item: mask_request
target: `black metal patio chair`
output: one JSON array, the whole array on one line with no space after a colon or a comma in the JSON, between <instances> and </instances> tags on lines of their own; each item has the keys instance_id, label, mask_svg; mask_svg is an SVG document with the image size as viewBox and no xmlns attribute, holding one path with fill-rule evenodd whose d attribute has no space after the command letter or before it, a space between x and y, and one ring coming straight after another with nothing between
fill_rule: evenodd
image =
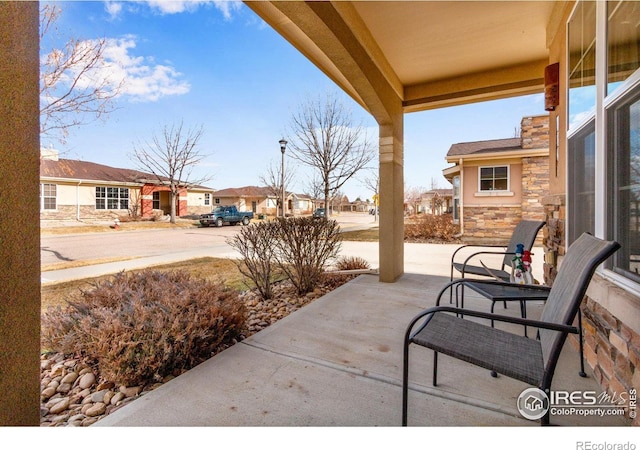
<instances>
[{"instance_id":1,"label":"black metal patio chair","mask_svg":"<svg viewBox=\"0 0 640 450\"><path fill-rule=\"evenodd\" d=\"M544 221L521 220L516 226L507 245L486 245L466 244L456 249L451 258L451 270L450 281L454 281L454 271L460 272L460 278L465 278L465 274L470 274L500 279L504 281L510 281L510 273L504 268L510 268L512 259L515 254L516 246L521 243L524 247L524 250L530 251L534 243L540 229L545 225ZM499 267L489 267L479 264L474 260L482 255L493 255L504 255L501 266ZM474 247L502 248L502 251L490 251L484 250L475 252L468 256L461 262L455 260L457 253L464 249L468 249Z\"/></svg>"},{"instance_id":2,"label":"black metal patio chair","mask_svg":"<svg viewBox=\"0 0 640 450\"><path fill-rule=\"evenodd\" d=\"M521 220L516 226L506 247L503 245L485 245L469 244L463 245L456 249L452 255L451 259L450 276L450 281L454 281L454 274L456 271L460 273L460 278L465 278L465 275L470 274L492 278L500 281L509 282L511 274L506 269L511 267L512 258L516 255L515 251L518 244L522 244L524 250L531 251L536 239L539 230L545 225L546 221L541 221ZM456 260L456 256L461 250L473 248L475 247L502 248L503 250L499 251L497 250L493 251L483 250L475 252L469 255L461 262ZM502 264L498 267L489 267L480 260L481 255L503 255ZM450 303L453 303L453 289L450 292ZM463 290L459 294L462 298L464 294ZM492 305L492 311L494 306L495 302ZM506 308L506 301L503 306Z\"/></svg>"},{"instance_id":3,"label":"black metal patio chair","mask_svg":"<svg viewBox=\"0 0 640 450\"><path fill-rule=\"evenodd\" d=\"M535 386L544 391L550 388L557 362L563 346L569 333L577 334L579 330L573 323L596 267L621 247L616 241L604 241L585 233L570 246L563 260L554 283L550 290L539 320L499 315L492 313L449 306L439 306L442 295L457 284L472 281L463 279L450 282L439 293L436 306L425 310L413 318L406 331L404 340L402 402L402 425L406 427L407 421L409 370L409 350L411 343L434 350L433 385L437 386L437 358L438 352ZM534 339L497 328L468 318L479 318L534 327L538 329L538 338ZM541 419L542 426L549 423L548 411ZM414 327L422 321L415 331Z\"/></svg>"}]
</instances>

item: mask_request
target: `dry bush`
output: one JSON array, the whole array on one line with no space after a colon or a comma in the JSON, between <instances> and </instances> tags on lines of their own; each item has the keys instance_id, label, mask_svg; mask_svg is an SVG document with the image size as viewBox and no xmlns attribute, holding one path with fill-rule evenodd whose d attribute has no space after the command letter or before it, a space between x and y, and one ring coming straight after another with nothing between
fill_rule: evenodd
<instances>
[{"instance_id":1,"label":"dry bush","mask_svg":"<svg viewBox=\"0 0 640 450\"><path fill-rule=\"evenodd\" d=\"M239 233L227 240L227 243L241 254L242 259L237 265L239 271L246 277L251 280L264 300L272 298L273 294L272 284L276 276L275 246L273 244L274 239L278 236L280 223L273 221L266 221L252 224L241 229Z\"/></svg>"},{"instance_id":2,"label":"dry bush","mask_svg":"<svg viewBox=\"0 0 640 450\"><path fill-rule=\"evenodd\" d=\"M363 258L356 256L342 256L337 259L335 265L335 269L339 271L343 271L363 269L370 269L370 264ZM357 274L349 274L331 272L322 274L320 282L324 288L331 289L333 290L358 276Z\"/></svg>"},{"instance_id":3,"label":"dry bush","mask_svg":"<svg viewBox=\"0 0 640 450\"><path fill-rule=\"evenodd\" d=\"M406 222L404 228L404 237L406 241L421 242L457 242L456 236L459 232L459 226L452 223L454 222L451 214L435 215L425 214L417 215L414 220Z\"/></svg>"},{"instance_id":4,"label":"dry bush","mask_svg":"<svg viewBox=\"0 0 640 450\"><path fill-rule=\"evenodd\" d=\"M341 247L341 237L338 224L335 220L315 220L309 217L298 217L285 219L279 218L277 222L279 223L278 236L274 243L277 249L276 255L280 268L287 276L296 289L298 294L305 294L314 290L319 284L326 266L329 262L337 257Z\"/></svg>"},{"instance_id":5,"label":"dry bush","mask_svg":"<svg viewBox=\"0 0 640 450\"><path fill-rule=\"evenodd\" d=\"M348 257L344 256L338 259L336 263L336 270L351 270L366 269L370 269L370 264L366 260L362 258L357 256L352 256Z\"/></svg>"},{"instance_id":6,"label":"dry bush","mask_svg":"<svg viewBox=\"0 0 640 450\"><path fill-rule=\"evenodd\" d=\"M226 242L242 254L242 262L238 266L239 270L255 284L264 300L273 297L272 283L283 273L295 287L298 294L305 294L314 290L320 282L322 274L327 264L336 257L340 249L341 236L337 222L333 220L315 220L309 217L298 217L255 223L245 228Z\"/></svg>"},{"instance_id":7,"label":"dry bush","mask_svg":"<svg viewBox=\"0 0 640 450\"><path fill-rule=\"evenodd\" d=\"M188 370L231 344L241 334L246 316L244 304L237 299L237 293L219 284L193 278L185 271L163 272L148 270L137 273L121 273L108 280L97 283L92 289L81 292L81 300L68 302L68 306L48 310L42 317L42 347L67 354L73 354L97 362L101 375L114 382L126 385L139 385L161 380L164 376Z\"/></svg>"}]
</instances>

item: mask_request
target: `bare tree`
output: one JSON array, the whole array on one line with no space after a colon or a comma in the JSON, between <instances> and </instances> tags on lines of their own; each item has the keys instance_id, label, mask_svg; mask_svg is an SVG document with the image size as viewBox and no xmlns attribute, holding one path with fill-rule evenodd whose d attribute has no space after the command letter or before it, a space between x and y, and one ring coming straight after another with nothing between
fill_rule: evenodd
<instances>
[{"instance_id":1,"label":"bare tree","mask_svg":"<svg viewBox=\"0 0 640 450\"><path fill-rule=\"evenodd\" d=\"M51 136L64 143L70 128L87 123L89 116L96 120L114 110L113 100L121 93L124 80L114 80L104 57L107 46L107 39L80 40L72 38L67 41L62 49L52 48L41 58L40 77L40 131L43 136ZM54 4L45 3L40 10L40 36L41 48L48 46L47 39L58 35L56 24L62 10Z\"/></svg>"},{"instance_id":2,"label":"bare tree","mask_svg":"<svg viewBox=\"0 0 640 450\"><path fill-rule=\"evenodd\" d=\"M290 125L291 133L289 140L292 151L292 157L304 164L314 168L322 183L325 205L328 205L331 195L338 190L351 178L367 165L375 156L363 126L354 124L351 114L342 103L338 101L335 95L329 95L317 100L309 100L301 106L298 112L294 114Z\"/></svg>"},{"instance_id":3,"label":"bare tree","mask_svg":"<svg viewBox=\"0 0 640 450\"><path fill-rule=\"evenodd\" d=\"M277 165L275 167L273 161L271 161L264 174L259 177L260 182L267 187L269 192L276 198L276 217L278 209L283 207L282 202L282 167ZM294 172L290 170L285 172L284 179L285 188L292 185L294 178Z\"/></svg>"},{"instance_id":4,"label":"bare tree","mask_svg":"<svg viewBox=\"0 0 640 450\"><path fill-rule=\"evenodd\" d=\"M324 190L322 181L318 179L317 173L314 172L312 177L306 184L304 188L305 190L304 192L313 199L314 207L317 207L316 201L323 195ZM325 208L329 207L325 203Z\"/></svg>"},{"instance_id":5,"label":"bare tree","mask_svg":"<svg viewBox=\"0 0 640 450\"><path fill-rule=\"evenodd\" d=\"M410 212L414 214L418 213L422 199L422 194L427 190L422 187L412 187L408 189L405 188L405 199L408 205L411 210Z\"/></svg>"},{"instance_id":6,"label":"bare tree","mask_svg":"<svg viewBox=\"0 0 640 450\"><path fill-rule=\"evenodd\" d=\"M378 172L372 169L369 169L364 177L360 179L361 184L366 188L373 193L372 197L374 205L374 221L377 221L378 216L379 182L379 177Z\"/></svg>"},{"instance_id":7,"label":"bare tree","mask_svg":"<svg viewBox=\"0 0 640 450\"><path fill-rule=\"evenodd\" d=\"M191 172L207 155L199 152L197 148L199 141L203 134L203 126L183 131L183 122L178 125L165 125L160 133L153 136L151 141L135 144L131 156L132 160L137 164L140 170L152 173L160 184L168 186L170 191L170 223L176 223L176 206L179 195L180 189L186 187L190 184L201 184L211 179L211 177L203 177L196 180L190 180Z\"/></svg>"}]
</instances>

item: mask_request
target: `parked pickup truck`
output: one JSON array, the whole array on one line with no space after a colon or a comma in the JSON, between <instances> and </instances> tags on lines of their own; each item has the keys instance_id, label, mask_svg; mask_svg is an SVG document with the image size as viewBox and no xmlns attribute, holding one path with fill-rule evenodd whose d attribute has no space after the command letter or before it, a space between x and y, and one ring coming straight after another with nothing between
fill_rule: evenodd
<instances>
[{"instance_id":1,"label":"parked pickup truck","mask_svg":"<svg viewBox=\"0 0 640 450\"><path fill-rule=\"evenodd\" d=\"M201 225L209 227L209 226L214 225L220 227L227 223L231 225L235 225L241 223L244 225L248 225L253 217L253 212L239 212L235 206L218 206L210 213L201 215L199 220Z\"/></svg>"}]
</instances>

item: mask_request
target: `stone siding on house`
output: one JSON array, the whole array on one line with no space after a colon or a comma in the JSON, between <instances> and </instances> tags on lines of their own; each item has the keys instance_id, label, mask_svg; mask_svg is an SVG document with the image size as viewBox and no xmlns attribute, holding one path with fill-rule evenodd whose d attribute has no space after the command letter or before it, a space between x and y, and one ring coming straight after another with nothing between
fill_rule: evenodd
<instances>
[{"instance_id":1,"label":"stone siding on house","mask_svg":"<svg viewBox=\"0 0 640 450\"><path fill-rule=\"evenodd\" d=\"M624 322L602 304L603 300L597 301L593 299L604 299L612 305L635 305L635 297L595 273L581 306L583 333L584 355L586 365L592 369L594 377L603 390L613 398L640 386L640 334ZM544 284L551 286L557 274L558 266L566 252L566 204L564 195L555 195L542 198L546 216L547 225L543 229L543 244L545 249L544 272ZM579 348L578 336L570 335L567 340L575 349ZM640 418L636 417L633 421L633 425L640 425Z\"/></svg>"},{"instance_id":2,"label":"stone siding on house","mask_svg":"<svg viewBox=\"0 0 640 450\"><path fill-rule=\"evenodd\" d=\"M593 376L602 388L613 398L624 400L620 396L626 396L634 389L640 388L640 334L629 326L619 318L593 298L607 298L609 302L614 302L618 304L634 304L637 298L599 276L595 275L582 305L584 355L586 363L593 369ZM632 420L634 425L640 425L640 418L636 417ZM579 346L575 337L571 342L575 347ZM634 311L630 311L631 314L637 314L637 307Z\"/></svg>"},{"instance_id":3,"label":"stone siding on house","mask_svg":"<svg viewBox=\"0 0 640 450\"><path fill-rule=\"evenodd\" d=\"M512 207L506 206L486 206L476 207L466 206L464 209L465 213L464 222L464 232L463 239L465 243L474 244L479 244L506 243L510 239L513 229L521 219L521 207L517 206Z\"/></svg>"},{"instance_id":4,"label":"stone siding on house","mask_svg":"<svg viewBox=\"0 0 640 450\"><path fill-rule=\"evenodd\" d=\"M129 210L98 210L93 206L80 205L79 216L78 218L78 208L74 205L58 205L57 210L47 210L41 211L40 216L41 220L62 221L74 220L101 221L111 221L116 218L129 217Z\"/></svg>"},{"instance_id":5,"label":"stone siding on house","mask_svg":"<svg viewBox=\"0 0 640 450\"><path fill-rule=\"evenodd\" d=\"M543 157L531 157L523 158L522 163L522 219L533 220L543 220L545 217L545 207L542 200L547 194L549 190L549 161L547 156Z\"/></svg>"},{"instance_id":6,"label":"stone siding on house","mask_svg":"<svg viewBox=\"0 0 640 450\"><path fill-rule=\"evenodd\" d=\"M547 148L549 145L549 117L548 113L543 115L523 117L521 121L521 147L524 149Z\"/></svg>"}]
</instances>

